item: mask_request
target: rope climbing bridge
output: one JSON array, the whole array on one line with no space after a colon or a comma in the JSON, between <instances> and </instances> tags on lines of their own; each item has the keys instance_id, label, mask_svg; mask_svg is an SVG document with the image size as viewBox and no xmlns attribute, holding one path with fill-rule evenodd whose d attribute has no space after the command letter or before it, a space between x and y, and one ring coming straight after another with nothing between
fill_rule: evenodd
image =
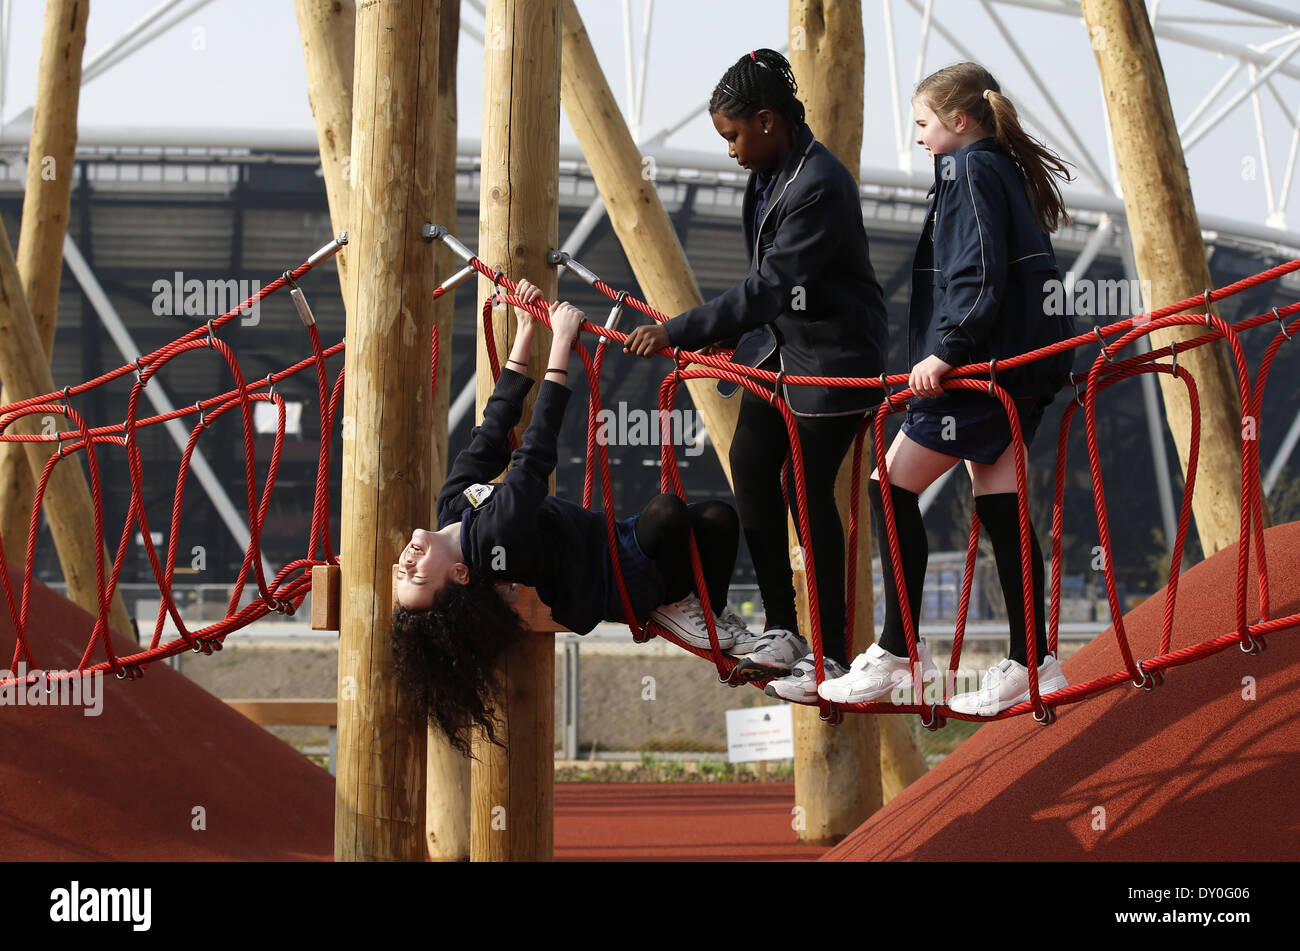
<instances>
[{"instance_id":1,"label":"rope climbing bridge","mask_svg":"<svg viewBox=\"0 0 1300 951\"><path fill-rule=\"evenodd\" d=\"M51 449L35 494L19 593L14 591L8 554L0 543L0 581L17 641L10 669L40 670L31 614L35 554L43 494L54 467L84 452L93 497L97 537L103 537L103 446L124 448L131 499L111 568L96 560L98 611L77 669L49 675L54 679L105 670L124 680L140 678L151 664L184 651L217 652L229 634L271 613L293 614L309 594L313 567L339 564L331 545L330 438L339 426L344 368L330 381L326 362L344 351L343 341L324 346L299 281L336 254L347 242L346 231L237 307L157 350L96 379L0 408L0 440L48 445ZM1060 618L1064 484L1069 430L1079 408L1083 412L1101 550L1110 546L1097 426L1097 396L1110 386L1143 373L1166 373L1186 386L1193 410L1192 444L1170 569L1158 652L1138 659L1126 633L1112 558L1103 559L1106 589L1122 668L1044 696L1038 690L1036 663L1030 663L1030 700L990 718L957 713L922 688L919 703L821 704L823 719L837 721L847 712L918 714L928 728L939 728L948 717L979 720L1031 715L1050 724L1055 709L1127 683L1149 691L1161 683L1165 671L1236 646L1250 655L1264 649L1268 636L1297 626L1300 613L1271 618L1257 445L1263 393L1274 358L1300 325L1300 301L1230 324L1213 314L1209 305L1300 269L1297 259L1236 283L1009 359L956 368L943 382L945 388L988 392L1006 408L1016 446L1024 445L1011 397L997 383L997 373L1069 350L1099 345L1086 374L1073 374L1056 446L1048 649L1055 651ZM1195 382L1178 356L1225 339L1233 357L1244 421L1241 442L1241 513L1232 628L1196 643L1175 643L1173 623L1199 449L1199 404ZM184 623L172 592L186 485L195 446L214 421L236 410L242 423L246 499L250 539L223 619L194 631ZM792 494L807 573L812 642L820 680L824 677L815 576L798 432L780 388L803 385L882 388L886 397L856 435L853 460L854 500L858 496L867 426L874 426L875 462L887 486L884 428L888 416L906 407L907 373L858 379L787 375L733 364L728 355L678 350L662 352L674 362L659 388L660 423L667 428L679 384L698 377L731 381L772 402L785 419L794 463ZM312 523L305 553L268 578L262 569L261 534L272 497L284 442L285 406L275 384L300 373L315 373L321 434ZM615 509L607 446L595 437L601 405L600 376L608 346L627 339L617 326L628 307L657 322L668 317L625 291L617 291L567 254L552 252L551 263L565 266L613 302L605 325L583 325L598 340L593 351L578 343L590 393L583 505L593 506L598 476L609 544L616 569ZM311 348L310 357L251 382L218 331L247 308L288 287ZM162 597L152 636L140 651L122 655L108 636L108 612L131 540L139 537ZM139 451L139 430L182 417L194 422L180 460L165 553L154 545L144 502L146 462ZM179 358L198 359L203 350L214 352L232 372L235 388L182 409L141 419L139 397L161 369ZM433 292L437 299L477 272L491 279L495 292L482 306L483 325L493 378L500 373L491 320L494 307L505 304L528 310L546 324L546 302L524 303L509 276L490 268L444 228L426 224L425 240L442 241L465 265ZM691 647L656 626L629 623L634 639L661 636L714 663L721 681L736 686L735 661L719 649L699 558L692 540L692 564L710 632L711 650ZM112 381L134 375L123 424L90 429L72 403ZM1016 453L1028 657L1035 659L1024 454ZM252 407L260 401L277 407L277 427L263 484L258 487ZM960 659L980 527L973 516L949 672L956 673ZM1121 359L1122 350L1155 330L1176 325L1204 326L1205 332L1189 341ZM914 671L920 668L897 545L890 494L883 492L890 549ZM661 434L662 490L686 496L670 433ZM1273 328L1273 336L1252 381L1240 337L1259 328ZM48 413L66 420L66 431L28 435L6 432L18 419ZM849 517L849 579L855 576L860 521L855 503ZM1249 554L1255 551L1258 617L1248 617ZM437 328L430 341L432 380L440 373ZM626 617L633 616L621 570L614 572ZM853 585L848 586L848 650L853 652ZM238 607L250 580L258 593L250 604ZM163 642L168 616L178 634Z\"/></svg>"}]
</instances>

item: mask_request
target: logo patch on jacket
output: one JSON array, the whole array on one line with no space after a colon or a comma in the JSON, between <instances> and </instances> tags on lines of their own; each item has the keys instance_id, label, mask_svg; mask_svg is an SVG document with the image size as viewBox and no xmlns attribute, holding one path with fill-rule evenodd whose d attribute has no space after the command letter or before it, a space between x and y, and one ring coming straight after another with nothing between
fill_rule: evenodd
<instances>
[{"instance_id":1,"label":"logo patch on jacket","mask_svg":"<svg viewBox=\"0 0 1300 951\"><path fill-rule=\"evenodd\" d=\"M470 503L473 508L478 508L490 497L496 487L496 484L474 484L463 490L463 494Z\"/></svg>"}]
</instances>

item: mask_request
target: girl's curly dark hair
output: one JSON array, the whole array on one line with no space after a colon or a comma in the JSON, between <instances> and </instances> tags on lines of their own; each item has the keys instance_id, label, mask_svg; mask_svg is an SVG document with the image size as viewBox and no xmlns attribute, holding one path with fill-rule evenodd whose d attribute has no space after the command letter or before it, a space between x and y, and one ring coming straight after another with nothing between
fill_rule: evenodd
<instances>
[{"instance_id":1,"label":"girl's curly dark hair","mask_svg":"<svg viewBox=\"0 0 1300 951\"><path fill-rule=\"evenodd\" d=\"M470 742L474 726L482 727L489 741L500 745L494 729L495 660L512 644L529 633L518 614L504 601L490 580L471 578L468 584L447 583L435 596L429 610L413 610L399 606L394 610L391 634L395 676L399 687L419 718L426 719L445 735L453 748L472 757Z\"/></svg>"}]
</instances>

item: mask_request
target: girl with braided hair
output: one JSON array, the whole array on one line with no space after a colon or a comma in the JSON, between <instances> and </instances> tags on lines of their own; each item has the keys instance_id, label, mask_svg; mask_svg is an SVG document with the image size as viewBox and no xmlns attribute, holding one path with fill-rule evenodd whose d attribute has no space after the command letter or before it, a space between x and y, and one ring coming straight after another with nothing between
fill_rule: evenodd
<instances>
[{"instance_id":1,"label":"girl with braided hair","mask_svg":"<svg viewBox=\"0 0 1300 951\"><path fill-rule=\"evenodd\" d=\"M1014 446L1006 411L993 395L965 389L944 391L939 380L953 367L1009 358L1074 336L1071 318L1053 314L1045 299L1060 276L1049 235L1067 216L1056 179L1070 180L1063 161L1022 129L1014 106L985 68L967 61L937 71L919 83L913 100L920 143L934 160L935 180L926 222L915 254L909 320L910 387L913 391L905 422L887 453L890 488L913 629L918 622L928 555L926 531L918 504L919 494L957 462L966 460L978 518L991 537L1010 625L1010 654L985 675L980 689L948 700L954 712L991 716L1029 699L1026 632ZM854 660L850 674L821 684L820 696L840 703L873 701L914 686L894 576L887 560L883 576L887 617L878 643ZM996 373L996 382L1014 398L1024 445L1028 446L1054 393L1069 379L1071 351ZM1044 569L1040 545L1030 526L1035 638L1040 693L1046 694L1069 686L1054 656L1048 653L1043 608ZM889 551L878 472L873 470L869 487L878 544L886 558ZM936 667L924 642L918 640L919 684L937 676Z\"/></svg>"},{"instance_id":2,"label":"girl with braided hair","mask_svg":"<svg viewBox=\"0 0 1300 951\"><path fill-rule=\"evenodd\" d=\"M735 346L733 361L788 375L874 377L883 372L888 331L882 290L872 268L856 178L810 131L789 62L777 51L762 49L745 54L727 70L713 92L708 108L716 131L728 144L729 156L750 173L741 216L751 272L723 294L662 324L638 327L629 337L624 351L646 357L665 347ZM737 506L767 617L767 631L739 641L733 651L756 677L787 673L766 686L768 694L799 703L817 703L814 657L798 626L781 479L785 470L792 512L795 504L789 442L782 415L770 402L743 389L730 461ZM882 397L880 389L792 386L778 379L778 390L796 417L804 470L826 677L845 673L844 533L834 498L834 480L859 427ZM730 397L738 387L722 381L719 392Z\"/></svg>"}]
</instances>

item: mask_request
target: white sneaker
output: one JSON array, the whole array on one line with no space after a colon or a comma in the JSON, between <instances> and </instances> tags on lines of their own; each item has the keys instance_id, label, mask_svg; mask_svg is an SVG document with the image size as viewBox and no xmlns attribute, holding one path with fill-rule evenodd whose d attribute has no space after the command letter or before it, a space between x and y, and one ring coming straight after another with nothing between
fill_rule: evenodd
<instances>
[{"instance_id":1,"label":"white sneaker","mask_svg":"<svg viewBox=\"0 0 1300 951\"><path fill-rule=\"evenodd\" d=\"M855 658L846 674L833 680L829 676L818 688L819 695L824 699L840 703L860 703L884 699L896 691L912 693L914 686L909 657L897 657L874 642L869 649ZM939 673L925 639L918 639L917 646L922 685L938 680Z\"/></svg>"},{"instance_id":2,"label":"white sneaker","mask_svg":"<svg viewBox=\"0 0 1300 951\"><path fill-rule=\"evenodd\" d=\"M770 682L765 689L765 694L795 703L815 705L818 700L815 659L811 652L794 664L789 676ZM829 657L824 657L826 679L842 677L847 671L840 663Z\"/></svg>"},{"instance_id":3,"label":"white sneaker","mask_svg":"<svg viewBox=\"0 0 1300 951\"><path fill-rule=\"evenodd\" d=\"M953 712L970 715L993 716L1030 699L1028 667L1006 658L988 670L983 677L980 690L953 696L947 704ZM1040 696L1066 688L1069 684L1053 655L1048 654L1038 668Z\"/></svg>"},{"instance_id":4,"label":"white sneaker","mask_svg":"<svg viewBox=\"0 0 1300 951\"><path fill-rule=\"evenodd\" d=\"M717 624L720 628L725 627L731 634L733 638L733 644L729 652L733 657L748 654L757 647L764 635L750 631L742 618L728 607L721 614L717 619Z\"/></svg>"},{"instance_id":5,"label":"white sneaker","mask_svg":"<svg viewBox=\"0 0 1300 951\"><path fill-rule=\"evenodd\" d=\"M802 637L788 629L774 628L759 634L746 631L747 637L738 638L730 654L738 660L734 676L747 682L788 676L794 664L810 652L810 647Z\"/></svg>"},{"instance_id":6,"label":"white sneaker","mask_svg":"<svg viewBox=\"0 0 1300 951\"><path fill-rule=\"evenodd\" d=\"M655 623L686 644L704 650L711 650L711 645L704 615L704 609L697 595L691 594L678 602L662 605L650 614L646 621ZM714 622L719 648L725 652L734 646L735 633L721 622Z\"/></svg>"}]
</instances>

